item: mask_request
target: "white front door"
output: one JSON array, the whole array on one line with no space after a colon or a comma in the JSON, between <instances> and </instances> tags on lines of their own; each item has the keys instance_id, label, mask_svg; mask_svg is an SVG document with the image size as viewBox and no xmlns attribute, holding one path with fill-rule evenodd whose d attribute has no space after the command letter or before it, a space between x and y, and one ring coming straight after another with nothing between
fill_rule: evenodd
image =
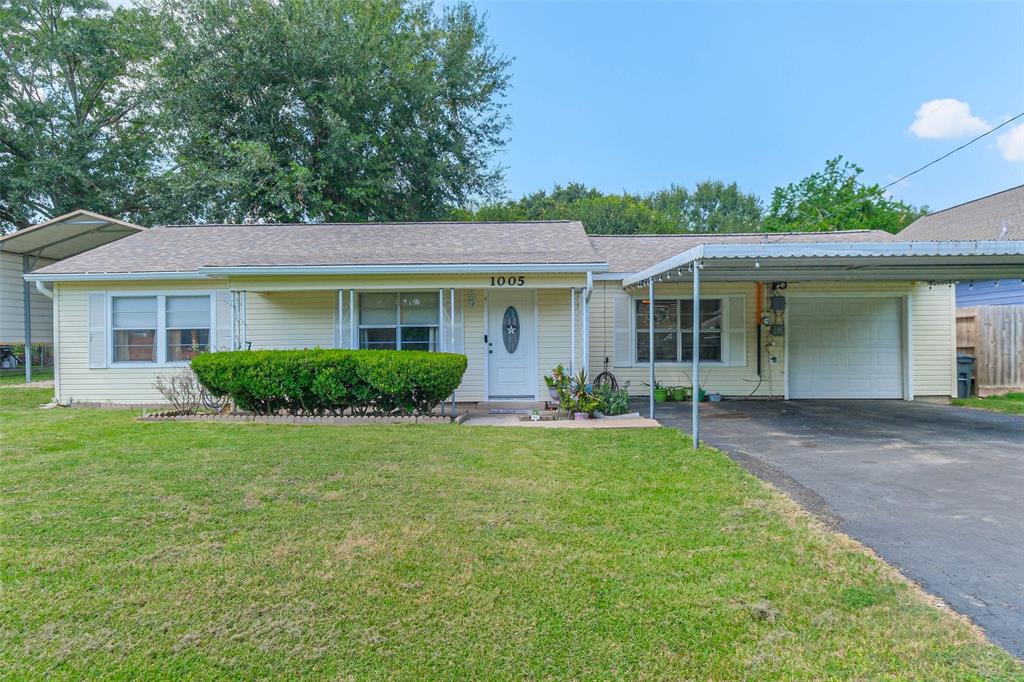
<instances>
[{"instance_id":1,"label":"white front door","mask_svg":"<svg viewBox=\"0 0 1024 682\"><path fill-rule=\"evenodd\" d=\"M536 366L537 361L535 301L534 291L493 291L488 294L488 331L487 335L488 365L488 394L490 399L509 399L535 400L537 395L538 376Z\"/></svg>"},{"instance_id":2,"label":"white front door","mask_svg":"<svg viewBox=\"0 0 1024 682\"><path fill-rule=\"evenodd\" d=\"M788 348L789 392L790 398L903 398L902 308L901 301L893 297L847 298L793 298L789 300Z\"/></svg>"}]
</instances>

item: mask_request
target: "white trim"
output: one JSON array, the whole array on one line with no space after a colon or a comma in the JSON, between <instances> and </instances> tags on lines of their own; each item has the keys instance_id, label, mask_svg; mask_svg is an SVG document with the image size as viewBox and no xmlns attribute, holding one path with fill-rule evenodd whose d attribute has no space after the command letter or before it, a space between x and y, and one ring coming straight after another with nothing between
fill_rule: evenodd
<instances>
[{"instance_id":1,"label":"white trim","mask_svg":"<svg viewBox=\"0 0 1024 682\"><path fill-rule=\"evenodd\" d=\"M217 292L204 290L190 291L178 291L171 293L159 291L109 291L105 292L105 303L107 368L183 367L189 365L189 361L169 361L165 358L167 354L166 333L166 297L208 297L210 311L209 344L210 352L217 348L217 331L218 325L215 296ZM157 314L154 344L156 361L152 362L140 361L115 361L114 331L112 324L112 302L114 298L148 298L155 298L157 302Z\"/></svg>"},{"instance_id":2,"label":"white trim","mask_svg":"<svg viewBox=\"0 0 1024 682\"><path fill-rule=\"evenodd\" d=\"M721 348L720 355L721 359L716 361L704 359L699 360L701 364L717 367L740 366L746 365L733 365L726 360L727 351L726 344L726 337L729 333L726 326L728 311L727 301L729 294L712 294L707 296L701 296L701 303L718 300L722 316L722 323L719 329ZM637 336L639 329L636 323L637 317L636 302L647 298L646 293L642 295L630 294L631 303L630 326L631 336L630 363L626 367L645 366L650 362L638 360L637 352ZM693 301L692 292L689 297L672 293L658 298L656 287L655 294L657 301L672 301L676 302L685 301ZM656 361L655 366L668 368L677 367L692 367L692 359L674 362ZM679 356L682 356L682 344L683 334L692 333L692 329L685 329L681 326L675 331L678 333L677 346ZM744 343L746 343L746 320L744 326ZM678 322L682 326L683 320L679 316ZM733 295L741 295L745 298L747 294L730 294Z\"/></svg>"},{"instance_id":3,"label":"white trim","mask_svg":"<svg viewBox=\"0 0 1024 682\"><path fill-rule=\"evenodd\" d=\"M213 277L220 276L281 275L332 275L355 274L425 274L436 273L449 274L480 273L502 273L510 270L533 273L584 273L588 271L603 272L608 270L608 264L595 262L593 263L473 263L451 264L383 264L311 266L260 266L228 267L218 266L200 267L198 271L201 275Z\"/></svg>"},{"instance_id":4,"label":"white trim","mask_svg":"<svg viewBox=\"0 0 1024 682\"><path fill-rule=\"evenodd\" d=\"M204 280L210 278L196 271L183 271L179 272L167 271L162 272L116 273L70 273L56 274L30 273L22 276L29 281L59 282L64 281L109 281L178 280Z\"/></svg>"},{"instance_id":5,"label":"white trim","mask_svg":"<svg viewBox=\"0 0 1024 682\"><path fill-rule=\"evenodd\" d=\"M845 291L836 293L816 292L786 292L787 305L784 314L784 399L790 400L790 354L789 341L791 333L789 300L796 298L822 298L826 299L861 298L890 298L897 299L902 316L900 347L902 362L901 400L914 400L912 374L913 357L912 334L912 324L910 300L911 294L903 291L869 291L863 292Z\"/></svg>"}]
</instances>

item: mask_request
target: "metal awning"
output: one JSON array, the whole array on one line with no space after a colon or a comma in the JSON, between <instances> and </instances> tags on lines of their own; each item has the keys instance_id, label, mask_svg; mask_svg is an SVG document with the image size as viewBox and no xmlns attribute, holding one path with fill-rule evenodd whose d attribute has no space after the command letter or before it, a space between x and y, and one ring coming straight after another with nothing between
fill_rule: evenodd
<instances>
[{"instance_id":1,"label":"metal awning","mask_svg":"<svg viewBox=\"0 0 1024 682\"><path fill-rule=\"evenodd\" d=\"M61 260L84 252L141 231L143 227L83 210L78 210L0 237L0 251L22 255L23 274L27 274L38 266L40 259ZM26 357L25 368L27 381L31 381L31 320L30 285L27 279L23 286L23 309Z\"/></svg>"},{"instance_id":2,"label":"metal awning","mask_svg":"<svg viewBox=\"0 0 1024 682\"><path fill-rule=\"evenodd\" d=\"M665 260L624 279L623 288L647 287L650 302L655 301L655 282L693 282L692 348L700 349L700 281L757 282L841 281L911 281L946 282L1019 278L1024 279L1024 241L969 241L822 243L773 243L767 241L754 244L718 244L700 245ZM692 439L695 447L699 445L699 404L698 395L700 371L699 353L694 353L692 368ZM650 418L654 418L654 387L655 383L654 334L649 334L650 346L649 351ZM653 305L649 305L649 328L654 329Z\"/></svg>"},{"instance_id":3,"label":"metal awning","mask_svg":"<svg viewBox=\"0 0 1024 682\"><path fill-rule=\"evenodd\" d=\"M960 281L1024 277L1024 241L940 241L936 242L877 242L821 244L782 244L778 243L701 245L658 263L623 280L626 287L645 284L651 277L658 281L679 281L690 278L689 271L694 262L702 263L702 277L707 281L884 281L889 280L932 281Z\"/></svg>"},{"instance_id":4,"label":"metal awning","mask_svg":"<svg viewBox=\"0 0 1024 682\"><path fill-rule=\"evenodd\" d=\"M143 230L143 227L83 210L78 210L0 237L0 251L59 261Z\"/></svg>"}]
</instances>

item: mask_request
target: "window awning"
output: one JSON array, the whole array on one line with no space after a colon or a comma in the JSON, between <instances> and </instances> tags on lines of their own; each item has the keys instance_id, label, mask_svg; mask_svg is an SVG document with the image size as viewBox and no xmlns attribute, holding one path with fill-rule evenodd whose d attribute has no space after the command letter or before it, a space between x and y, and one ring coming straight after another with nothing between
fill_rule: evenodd
<instances>
[{"instance_id":1,"label":"window awning","mask_svg":"<svg viewBox=\"0 0 1024 682\"><path fill-rule=\"evenodd\" d=\"M44 259L59 260L73 256L141 231L146 228L83 210L79 210L0 237L0 251Z\"/></svg>"},{"instance_id":2,"label":"window awning","mask_svg":"<svg viewBox=\"0 0 1024 682\"><path fill-rule=\"evenodd\" d=\"M965 281L1024 277L1024 241L942 241L938 242L887 242L816 244L783 244L775 243L700 245L663 261L643 271L624 278L624 287L636 286L652 280L663 282L690 280L689 271L693 263L700 262L704 281L874 281L897 280L928 281Z\"/></svg>"}]
</instances>

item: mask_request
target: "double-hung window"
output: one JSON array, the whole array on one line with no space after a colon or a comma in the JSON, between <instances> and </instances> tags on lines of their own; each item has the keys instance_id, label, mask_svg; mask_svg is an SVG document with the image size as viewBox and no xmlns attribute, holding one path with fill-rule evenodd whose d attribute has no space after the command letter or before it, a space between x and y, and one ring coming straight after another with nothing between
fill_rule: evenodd
<instances>
[{"instance_id":1,"label":"double-hung window","mask_svg":"<svg viewBox=\"0 0 1024 682\"><path fill-rule=\"evenodd\" d=\"M654 362L675 363L689 362L693 360L692 331L693 302L689 299L656 300L654 304ZM700 306L700 359L704 361L721 362L723 358L723 301L719 299L702 299ZM635 354L638 362L649 362L650 326L650 309L648 300L636 300L635 305Z\"/></svg>"},{"instance_id":2,"label":"double-hung window","mask_svg":"<svg viewBox=\"0 0 1024 682\"><path fill-rule=\"evenodd\" d=\"M414 350L436 351L439 325L439 294L435 292L378 293L374 292L365 292L359 295L359 344L362 349Z\"/></svg>"},{"instance_id":3,"label":"double-hung window","mask_svg":"<svg viewBox=\"0 0 1024 682\"><path fill-rule=\"evenodd\" d=\"M207 295L148 295L144 296L111 296L111 317L112 357L114 363L152 363L157 364L187 362L197 355L210 350L211 322L211 297Z\"/></svg>"}]
</instances>

